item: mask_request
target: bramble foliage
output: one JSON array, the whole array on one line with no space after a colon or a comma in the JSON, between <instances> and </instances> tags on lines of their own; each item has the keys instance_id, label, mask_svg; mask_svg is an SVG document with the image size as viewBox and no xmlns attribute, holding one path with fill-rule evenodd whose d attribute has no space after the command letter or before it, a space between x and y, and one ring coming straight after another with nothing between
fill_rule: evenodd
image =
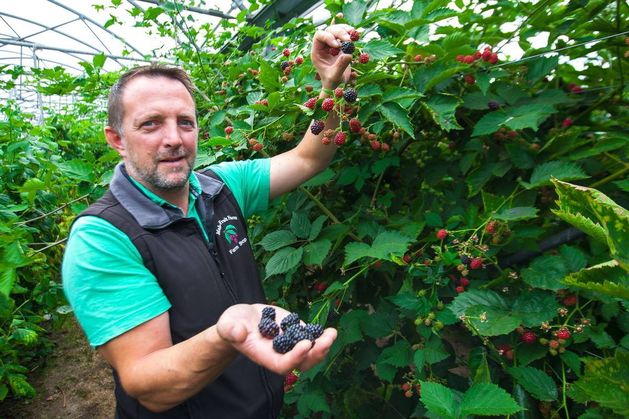
<instances>
[{"instance_id":1,"label":"bramble foliage","mask_svg":"<svg viewBox=\"0 0 629 419\"><path fill-rule=\"evenodd\" d=\"M340 334L325 363L287 382L285 417L467 417L475 415L609 418L626 416L627 378L622 371L628 347L627 274L628 139L625 77L628 35L620 33L628 13L615 1L525 2L409 1L406 8L374 9L368 1L325 1L334 20L359 29L351 85L357 92L357 102L338 97L334 111L346 115L341 129L346 137L331 166L301 188L273 202L269 212L248 220L269 299L311 321L338 328ZM130 12L141 25L161 36L183 39L173 56L191 73L199 89L199 167L218 161L273 155L294 147L314 120L326 117L320 102L306 102L319 94L320 85L309 59L309 42L316 29L309 20L294 19L278 27L246 25L246 10L234 21L222 21L223 33L195 25L174 3ZM28 117L8 103L2 125L3 181L1 241L16 244L3 250L1 263L11 268L1 281L3 334L13 337L16 318L24 319L35 334L43 313L51 314L59 303L58 280L59 245L40 252L35 244L63 240L72 215L98 196L117 157L106 150L98 132L102 122L76 109L54 114L41 126L30 125ZM94 102L115 76L98 71L104 61L95 58L82 78L74 80L61 72L40 76L42 89L84 92L87 105ZM500 45L512 39L525 51L523 59L512 60ZM27 362L10 351L15 345L4 338L0 354L16 365ZM128 12L117 1L103 11L114 15ZM533 36L548 37L547 46L537 49L530 42ZM247 36L254 42L246 52L236 48ZM328 133L331 148L338 133Z\"/></svg>"}]
</instances>

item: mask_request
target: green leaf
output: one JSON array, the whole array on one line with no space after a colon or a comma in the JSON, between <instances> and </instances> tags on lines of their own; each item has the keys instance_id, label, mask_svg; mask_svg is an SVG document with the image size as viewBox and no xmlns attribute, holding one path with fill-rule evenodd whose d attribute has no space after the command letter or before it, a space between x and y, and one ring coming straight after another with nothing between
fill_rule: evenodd
<instances>
[{"instance_id":1,"label":"green leaf","mask_svg":"<svg viewBox=\"0 0 629 419\"><path fill-rule=\"evenodd\" d=\"M428 410L433 414L448 418L457 418L457 408L452 390L438 383L424 381L420 381L421 387L421 401Z\"/></svg>"},{"instance_id":2,"label":"green leaf","mask_svg":"<svg viewBox=\"0 0 629 419\"><path fill-rule=\"evenodd\" d=\"M8 381L12 391L15 395L19 397L30 398L35 397L36 393L35 389L26 381L25 377L21 374L8 374Z\"/></svg>"},{"instance_id":3,"label":"green leaf","mask_svg":"<svg viewBox=\"0 0 629 419\"><path fill-rule=\"evenodd\" d=\"M522 325L526 327L535 327L540 325L544 322L553 319L556 315L557 310L559 306L554 296L549 293L538 290L534 290L526 293L521 293L514 302L512 311L514 315L522 319Z\"/></svg>"},{"instance_id":4,"label":"green leaf","mask_svg":"<svg viewBox=\"0 0 629 419\"><path fill-rule=\"evenodd\" d=\"M379 39L373 39L364 44L363 51L369 54L371 60L379 60L390 57L400 54L404 53L404 51L394 46L389 42L385 40Z\"/></svg>"},{"instance_id":5,"label":"green leaf","mask_svg":"<svg viewBox=\"0 0 629 419\"><path fill-rule=\"evenodd\" d=\"M411 138L415 138L413 125L412 124L407 111L402 108L399 104L392 102L388 102L381 105L378 109L382 116L387 120L407 133Z\"/></svg>"},{"instance_id":6,"label":"green leaf","mask_svg":"<svg viewBox=\"0 0 629 419\"><path fill-rule=\"evenodd\" d=\"M521 273L522 279L528 284L536 288L538 288L557 291L565 286L560 282L567 273L567 269L562 257L558 256L541 256L534 259L528 268L523 269Z\"/></svg>"},{"instance_id":7,"label":"green leaf","mask_svg":"<svg viewBox=\"0 0 629 419\"><path fill-rule=\"evenodd\" d=\"M388 259L392 256L396 256L401 257L407 249L408 245L412 239L402 235L398 232L390 231L384 231L377 236L371 246L365 243L352 242L345 246L345 260L344 265L346 266L359 259L365 257L369 257L377 259Z\"/></svg>"},{"instance_id":8,"label":"green leaf","mask_svg":"<svg viewBox=\"0 0 629 419\"><path fill-rule=\"evenodd\" d=\"M330 168L326 168L326 169L306 182L302 184L302 187L310 187L319 186L324 184L332 180L336 175L334 171Z\"/></svg>"},{"instance_id":9,"label":"green leaf","mask_svg":"<svg viewBox=\"0 0 629 419\"><path fill-rule=\"evenodd\" d=\"M70 178L89 182L93 180L94 165L83 160L74 159L66 162L58 163L58 166L63 173Z\"/></svg>"},{"instance_id":10,"label":"green leaf","mask_svg":"<svg viewBox=\"0 0 629 419\"><path fill-rule=\"evenodd\" d=\"M446 131L449 131L453 129L462 129L456 118L456 109L460 106L462 102L458 97L454 96L441 94L442 95L433 95L429 100L422 103L429 112L437 124Z\"/></svg>"},{"instance_id":11,"label":"green leaf","mask_svg":"<svg viewBox=\"0 0 629 419\"><path fill-rule=\"evenodd\" d=\"M279 80L280 72L269 64L266 60L260 60L260 70L259 77L260 83L264 86L265 90L269 93L279 90L280 86Z\"/></svg>"},{"instance_id":12,"label":"green leaf","mask_svg":"<svg viewBox=\"0 0 629 419\"><path fill-rule=\"evenodd\" d=\"M304 415L308 415L309 413L322 412L330 413L330 410L325 393L322 390L316 389L308 391L300 396L297 402L297 406L300 413Z\"/></svg>"},{"instance_id":13,"label":"green leaf","mask_svg":"<svg viewBox=\"0 0 629 419\"><path fill-rule=\"evenodd\" d=\"M507 334L516 329L521 324L522 319L514 315L508 311L482 305L475 305L466 310L465 314L469 321L478 331L483 336L497 336Z\"/></svg>"},{"instance_id":14,"label":"green leaf","mask_svg":"<svg viewBox=\"0 0 629 419\"><path fill-rule=\"evenodd\" d=\"M537 218L537 213L538 209L534 207L517 207L513 208L506 209L497 214L493 215L493 218L504 221L517 221L521 220Z\"/></svg>"},{"instance_id":15,"label":"green leaf","mask_svg":"<svg viewBox=\"0 0 629 419\"><path fill-rule=\"evenodd\" d=\"M3 268L0 274L0 294L7 296L9 296L13 288L13 286L17 278L17 273L15 268ZM2 318L2 310L0 310L0 318Z\"/></svg>"},{"instance_id":16,"label":"green leaf","mask_svg":"<svg viewBox=\"0 0 629 419\"><path fill-rule=\"evenodd\" d=\"M345 19L349 24L354 25L359 25L363 20L364 15L367 9L367 3L362 0L352 0L351 2L347 2L343 3L343 14Z\"/></svg>"},{"instance_id":17,"label":"green leaf","mask_svg":"<svg viewBox=\"0 0 629 419\"><path fill-rule=\"evenodd\" d=\"M310 233L311 228L311 224L306 213L302 212L294 212L291 219L290 224L291 229L294 234L299 238L303 239L308 237Z\"/></svg>"},{"instance_id":18,"label":"green leaf","mask_svg":"<svg viewBox=\"0 0 629 419\"><path fill-rule=\"evenodd\" d=\"M327 256L330 250L332 245L331 241L324 239L316 241L307 244L303 247L304 251L303 260L304 265L317 265L321 266L324 260Z\"/></svg>"},{"instance_id":19,"label":"green leaf","mask_svg":"<svg viewBox=\"0 0 629 419\"><path fill-rule=\"evenodd\" d=\"M584 374L580 379L573 383L568 393L569 396L582 403L589 401L594 401L620 415L625 417L629 416L629 369L625 366L629 365L629 352L616 351L614 358L592 359L586 361Z\"/></svg>"},{"instance_id":20,"label":"green leaf","mask_svg":"<svg viewBox=\"0 0 629 419\"><path fill-rule=\"evenodd\" d=\"M14 301L10 298L8 294L2 293L0 293L0 319L5 319L12 315L12 313L14 305Z\"/></svg>"},{"instance_id":21,"label":"green leaf","mask_svg":"<svg viewBox=\"0 0 629 419\"><path fill-rule=\"evenodd\" d=\"M535 130L537 130L540 124L550 116L557 111L554 107L541 104L542 103L533 103L513 108L509 108L507 111L508 117L505 122L506 126L514 130L520 130L528 128Z\"/></svg>"},{"instance_id":22,"label":"green leaf","mask_svg":"<svg viewBox=\"0 0 629 419\"><path fill-rule=\"evenodd\" d=\"M319 235L321 231L323 225L328 218L328 217L324 215L320 215L312 224L310 233L307 239L312 241L312 240L316 239Z\"/></svg>"},{"instance_id":23,"label":"green leaf","mask_svg":"<svg viewBox=\"0 0 629 419\"><path fill-rule=\"evenodd\" d=\"M464 395L460 408L462 416L473 415L488 416L509 415L513 414L522 410L522 409L510 395L506 391L494 384L490 383L479 383L473 385ZM423 383L422 385L422 394L423 392Z\"/></svg>"},{"instance_id":24,"label":"green leaf","mask_svg":"<svg viewBox=\"0 0 629 419\"><path fill-rule=\"evenodd\" d=\"M370 317L368 313L364 310L353 310L341 316L340 323L340 330L342 331L339 335L347 345L362 340L363 336L361 328L361 324L364 322L368 322Z\"/></svg>"},{"instance_id":25,"label":"green leaf","mask_svg":"<svg viewBox=\"0 0 629 419\"><path fill-rule=\"evenodd\" d=\"M386 363L399 368L406 367L412 362L413 352L408 341L404 340L398 340L394 345L386 348L382 351L378 358L378 363Z\"/></svg>"},{"instance_id":26,"label":"green leaf","mask_svg":"<svg viewBox=\"0 0 629 419\"><path fill-rule=\"evenodd\" d=\"M292 247L284 247L274 254L268 261L265 269L267 278L274 275L285 273L289 271L298 265L302 258L303 252L303 248L301 247L296 249Z\"/></svg>"},{"instance_id":27,"label":"green leaf","mask_svg":"<svg viewBox=\"0 0 629 419\"><path fill-rule=\"evenodd\" d=\"M527 391L535 398L542 401L553 401L557 399L558 395L555 382L547 374L540 370L532 367L512 367L507 369L507 372Z\"/></svg>"},{"instance_id":28,"label":"green leaf","mask_svg":"<svg viewBox=\"0 0 629 419\"><path fill-rule=\"evenodd\" d=\"M8 394L8 386L5 384L0 384L0 401L3 401L6 397Z\"/></svg>"},{"instance_id":29,"label":"green leaf","mask_svg":"<svg viewBox=\"0 0 629 419\"><path fill-rule=\"evenodd\" d=\"M16 328L11 335L11 339L27 345L35 344L38 340L38 334L34 330L23 328Z\"/></svg>"},{"instance_id":30,"label":"green leaf","mask_svg":"<svg viewBox=\"0 0 629 419\"><path fill-rule=\"evenodd\" d=\"M260 241L260 243L266 251L273 251L289 245L295 243L297 239L294 234L290 231L286 230L280 230L269 233Z\"/></svg>"},{"instance_id":31,"label":"green leaf","mask_svg":"<svg viewBox=\"0 0 629 419\"><path fill-rule=\"evenodd\" d=\"M581 369L581 361L579 357L575 352L567 351L559 355L561 359L567 367L571 370L580 378L582 374Z\"/></svg>"},{"instance_id":32,"label":"green leaf","mask_svg":"<svg viewBox=\"0 0 629 419\"><path fill-rule=\"evenodd\" d=\"M620 267L619 263L615 260L611 260L568 275L563 279L563 283L569 286L596 292L618 298L629 300L629 285L627 279L627 272Z\"/></svg>"},{"instance_id":33,"label":"green leaf","mask_svg":"<svg viewBox=\"0 0 629 419\"><path fill-rule=\"evenodd\" d=\"M581 270L587 266L587 258L584 252L580 249L576 247L564 245L559 248L560 253L564 260L569 271L574 272Z\"/></svg>"},{"instance_id":34,"label":"green leaf","mask_svg":"<svg viewBox=\"0 0 629 419\"><path fill-rule=\"evenodd\" d=\"M95 68L102 68L107 58L104 54L105 53L100 53L93 56L92 63Z\"/></svg>"},{"instance_id":35,"label":"green leaf","mask_svg":"<svg viewBox=\"0 0 629 419\"><path fill-rule=\"evenodd\" d=\"M472 135L474 137L491 134L499 130L506 121L509 116L503 111L499 110L485 114L474 126L474 129Z\"/></svg>"},{"instance_id":36,"label":"green leaf","mask_svg":"<svg viewBox=\"0 0 629 419\"><path fill-rule=\"evenodd\" d=\"M528 64L527 80L531 85L538 81L549 74L553 70L557 67L559 60L559 54L551 57L538 57L529 61Z\"/></svg>"},{"instance_id":37,"label":"green leaf","mask_svg":"<svg viewBox=\"0 0 629 419\"><path fill-rule=\"evenodd\" d=\"M503 310L508 310L510 307L509 303L501 296L497 293L493 291L474 288L458 295L447 307L458 317L466 313L466 310L471 307L479 305L497 308Z\"/></svg>"},{"instance_id":38,"label":"green leaf","mask_svg":"<svg viewBox=\"0 0 629 419\"><path fill-rule=\"evenodd\" d=\"M530 182L521 182L525 188L530 189L551 184L551 176L559 180L575 180L587 178L589 177L579 166L574 163L565 161L552 161L540 165L535 168L531 176Z\"/></svg>"}]
</instances>

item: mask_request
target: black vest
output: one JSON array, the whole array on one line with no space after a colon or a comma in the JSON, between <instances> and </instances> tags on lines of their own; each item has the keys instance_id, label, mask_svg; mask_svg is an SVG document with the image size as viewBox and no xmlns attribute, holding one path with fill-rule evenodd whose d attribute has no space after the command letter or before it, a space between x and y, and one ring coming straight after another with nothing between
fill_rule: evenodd
<instances>
[{"instance_id":1,"label":"black vest","mask_svg":"<svg viewBox=\"0 0 629 419\"><path fill-rule=\"evenodd\" d=\"M103 218L126 234L141 254L144 264L155 276L172 306L169 311L171 335L174 344L190 338L216 323L221 314L230 306L239 303L265 303L265 299L249 240L246 233L246 223L238 205L230 190L211 170L197 175L203 191L196 201L196 207L209 238L209 242L205 240L197 221L191 218L184 218L180 210L156 205L129 181L123 165L117 165L108 193L78 216L92 215ZM227 418L232 419L247 418L264 419L277 417L281 408L283 395L282 386L283 378L259 366L241 355L215 380L194 396L174 408L159 414L148 411L135 399L126 394L114 370L117 406L116 414L119 419L134 418Z\"/></svg>"}]
</instances>

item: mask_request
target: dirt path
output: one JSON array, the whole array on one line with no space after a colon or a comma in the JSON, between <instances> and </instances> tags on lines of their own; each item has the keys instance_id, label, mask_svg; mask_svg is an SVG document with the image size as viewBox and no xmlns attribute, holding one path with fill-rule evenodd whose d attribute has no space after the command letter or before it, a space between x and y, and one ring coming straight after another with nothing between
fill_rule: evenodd
<instances>
[{"instance_id":1,"label":"dirt path","mask_svg":"<svg viewBox=\"0 0 629 419\"><path fill-rule=\"evenodd\" d=\"M58 419L99 418L114 418L113 382L110 369L98 354L88 344L81 330L73 319L68 319L65 327L51 338L55 346L45 366L31 375L29 379L37 391L37 396L32 400L25 401L8 398L0 404L0 418Z\"/></svg>"}]
</instances>

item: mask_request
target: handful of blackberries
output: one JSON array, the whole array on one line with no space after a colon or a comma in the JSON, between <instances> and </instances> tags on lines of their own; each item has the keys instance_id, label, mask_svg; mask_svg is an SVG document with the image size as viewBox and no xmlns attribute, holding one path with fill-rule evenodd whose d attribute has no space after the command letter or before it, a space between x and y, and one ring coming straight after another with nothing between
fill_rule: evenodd
<instances>
[{"instance_id":1,"label":"handful of blackberries","mask_svg":"<svg viewBox=\"0 0 629 419\"><path fill-rule=\"evenodd\" d=\"M262 316L258 326L260 333L265 337L273 340L273 349L279 353L284 354L292 350L297 343L302 340L311 340L312 342L323 334L323 328L317 324L308 324L302 325L299 316L295 313L291 313L282 320L279 327L275 320L276 313L274 307L265 307L262 312Z\"/></svg>"}]
</instances>

